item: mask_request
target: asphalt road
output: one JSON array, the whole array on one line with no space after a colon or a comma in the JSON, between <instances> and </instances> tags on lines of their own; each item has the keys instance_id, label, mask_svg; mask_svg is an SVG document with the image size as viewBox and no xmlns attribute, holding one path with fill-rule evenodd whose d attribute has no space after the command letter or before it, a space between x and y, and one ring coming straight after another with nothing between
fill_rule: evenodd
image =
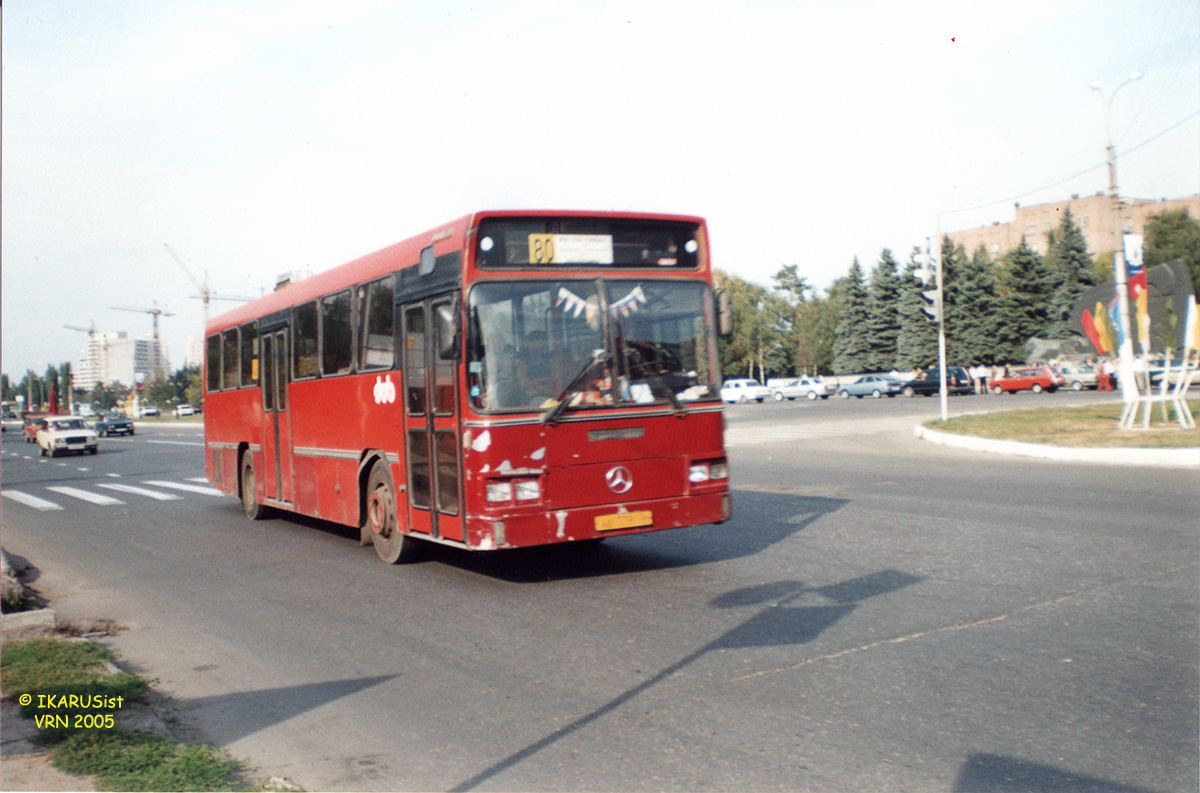
<instances>
[{"instance_id":1,"label":"asphalt road","mask_svg":"<svg viewBox=\"0 0 1200 793\"><path fill-rule=\"evenodd\" d=\"M438 547L428 561L405 567L383 566L353 532L308 519L247 522L235 500L203 492L199 430L169 424L105 443L99 456L42 461L10 431L3 441L3 546L39 566L42 586L68 620L110 616L128 628L111 643L177 700L184 720L268 774L288 776L308 789L415 790L1053 790L1176 791L1199 787L1200 491L1195 470L1135 469L997 457L927 445L911 437L917 418L938 413L937 399L733 405L727 412L735 518L727 524L609 540L599 547L537 549L476 555ZM1045 395L951 399L955 411L1078 398ZM37 509L12 491L44 499L61 509ZM97 505L64 487L121 501ZM104 488L117 483L159 495Z\"/></svg>"}]
</instances>

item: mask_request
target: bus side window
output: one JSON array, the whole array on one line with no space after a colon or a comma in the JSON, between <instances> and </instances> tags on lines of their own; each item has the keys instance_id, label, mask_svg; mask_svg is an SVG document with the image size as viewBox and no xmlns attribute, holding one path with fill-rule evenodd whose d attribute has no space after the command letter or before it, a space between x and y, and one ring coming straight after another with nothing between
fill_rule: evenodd
<instances>
[{"instance_id":1,"label":"bus side window","mask_svg":"<svg viewBox=\"0 0 1200 793\"><path fill-rule=\"evenodd\" d=\"M350 373L353 347L350 292L347 290L322 298L321 303L322 314L321 329L322 374L327 376Z\"/></svg>"},{"instance_id":2,"label":"bus side window","mask_svg":"<svg viewBox=\"0 0 1200 793\"><path fill-rule=\"evenodd\" d=\"M425 323L424 306L416 305L405 310L404 340L405 374L404 378L408 410L410 415L424 414L426 409L425 349Z\"/></svg>"},{"instance_id":3,"label":"bus side window","mask_svg":"<svg viewBox=\"0 0 1200 793\"><path fill-rule=\"evenodd\" d=\"M240 381L239 342L237 328L232 328L222 333L223 341L222 345L223 353L223 388L228 391L239 387Z\"/></svg>"},{"instance_id":4,"label":"bus side window","mask_svg":"<svg viewBox=\"0 0 1200 793\"><path fill-rule=\"evenodd\" d=\"M221 391L221 377L222 373L221 354L221 339L220 334L215 334L207 339L206 343L207 391L211 393Z\"/></svg>"},{"instance_id":5,"label":"bus side window","mask_svg":"<svg viewBox=\"0 0 1200 793\"><path fill-rule=\"evenodd\" d=\"M257 385L259 378L259 342L256 322L250 322L241 326L241 385L245 387Z\"/></svg>"},{"instance_id":6,"label":"bus side window","mask_svg":"<svg viewBox=\"0 0 1200 793\"><path fill-rule=\"evenodd\" d=\"M314 377L319 373L318 356L318 322L317 305L315 301L294 307L292 311L292 330L293 338L292 361L293 379L298 379Z\"/></svg>"},{"instance_id":7,"label":"bus side window","mask_svg":"<svg viewBox=\"0 0 1200 793\"><path fill-rule=\"evenodd\" d=\"M393 279L389 278L362 287L358 289L360 328L359 370L363 371L393 368L394 363L394 342L395 338L393 292Z\"/></svg>"}]
</instances>

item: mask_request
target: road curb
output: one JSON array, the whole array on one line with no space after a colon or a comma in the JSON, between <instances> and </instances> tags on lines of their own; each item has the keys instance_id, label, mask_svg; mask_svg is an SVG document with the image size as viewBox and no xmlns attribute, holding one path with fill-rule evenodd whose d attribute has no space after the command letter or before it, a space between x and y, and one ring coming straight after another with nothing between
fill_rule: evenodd
<instances>
[{"instance_id":1,"label":"road curb","mask_svg":"<svg viewBox=\"0 0 1200 793\"><path fill-rule=\"evenodd\" d=\"M1200 448L1159 449L1136 447L1065 447L963 435L931 429L918 424L914 429L917 438L948 447L1015 456L1031 457L1061 461L1144 467L1200 468Z\"/></svg>"}]
</instances>

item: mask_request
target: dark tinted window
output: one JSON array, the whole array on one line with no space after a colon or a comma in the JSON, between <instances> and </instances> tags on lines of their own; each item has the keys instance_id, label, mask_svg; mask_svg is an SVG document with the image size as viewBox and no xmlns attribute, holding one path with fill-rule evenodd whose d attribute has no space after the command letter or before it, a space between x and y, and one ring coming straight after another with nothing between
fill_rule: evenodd
<instances>
[{"instance_id":1,"label":"dark tinted window","mask_svg":"<svg viewBox=\"0 0 1200 793\"><path fill-rule=\"evenodd\" d=\"M240 327L241 339L241 383L243 387L257 385L259 377L259 342L256 323L252 322Z\"/></svg>"},{"instance_id":2,"label":"dark tinted window","mask_svg":"<svg viewBox=\"0 0 1200 793\"><path fill-rule=\"evenodd\" d=\"M292 367L295 379L314 377L319 373L318 356L318 318L316 301L295 307L292 312L292 324L293 346Z\"/></svg>"},{"instance_id":3,"label":"dark tinted window","mask_svg":"<svg viewBox=\"0 0 1200 793\"><path fill-rule=\"evenodd\" d=\"M363 371L392 368L394 360L394 278L389 278L359 287L360 346L359 369Z\"/></svg>"},{"instance_id":4,"label":"dark tinted window","mask_svg":"<svg viewBox=\"0 0 1200 793\"><path fill-rule=\"evenodd\" d=\"M221 359L221 338L219 334L215 334L206 340L207 391L214 392L221 390L221 376L222 372Z\"/></svg>"},{"instance_id":5,"label":"dark tinted window","mask_svg":"<svg viewBox=\"0 0 1200 793\"><path fill-rule=\"evenodd\" d=\"M321 302L322 318L321 326L322 344L322 374L327 375L347 374L351 369L353 342L351 315L350 290L323 298Z\"/></svg>"},{"instance_id":6,"label":"dark tinted window","mask_svg":"<svg viewBox=\"0 0 1200 793\"><path fill-rule=\"evenodd\" d=\"M227 390L240 387L240 367L238 333L236 327L225 331L222 335L223 363L223 388Z\"/></svg>"}]
</instances>

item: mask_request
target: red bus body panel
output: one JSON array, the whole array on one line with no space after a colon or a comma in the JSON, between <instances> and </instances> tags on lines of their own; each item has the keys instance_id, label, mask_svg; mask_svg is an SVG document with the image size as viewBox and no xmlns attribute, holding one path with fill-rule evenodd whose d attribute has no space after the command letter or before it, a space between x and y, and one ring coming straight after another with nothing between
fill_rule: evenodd
<instances>
[{"instance_id":1,"label":"red bus body panel","mask_svg":"<svg viewBox=\"0 0 1200 793\"><path fill-rule=\"evenodd\" d=\"M457 393L455 439L460 449L459 511L453 521L441 516L439 541L474 549L520 547L720 522L730 518L728 479L690 483L689 467L696 462L725 461L722 409L719 400L690 403L679 413L662 404L566 411L558 424L543 425L536 414L492 415L474 412L467 397L466 367L461 359L456 365ZM375 460L385 459L396 487L397 507L407 532L404 383L402 366L391 369L288 382L286 424L281 430L288 498L279 503L269 475L256 476L257 502L349 526L362 525L366 473ZM572 270L572 278L649 278L712 283L704 221L697 217L635 213L506 211L473 214L291 285L209 320L206 336L280 313L296 305L418 265L422 249L432 245L437 256L463 251L461 298L475 279L546 279L547 272L478 270L470 253L473 231L484 217L603 217L682 220L700 224L703 250L700 272L665 273L656 269ZM241 463L247 454L257 472L274 472L272 414L264 409L261 386L209 392L206 372L204 409L207 476L212 484L230 496L239 497ZM537 479L542 497L534 502L490 503L485 496L488 481ZM631 483L620 493L607 482L611 471L621 466ZM394 400L380 399L377 388L383 382L394 387Z\"/></svg>"}]
</instances>

